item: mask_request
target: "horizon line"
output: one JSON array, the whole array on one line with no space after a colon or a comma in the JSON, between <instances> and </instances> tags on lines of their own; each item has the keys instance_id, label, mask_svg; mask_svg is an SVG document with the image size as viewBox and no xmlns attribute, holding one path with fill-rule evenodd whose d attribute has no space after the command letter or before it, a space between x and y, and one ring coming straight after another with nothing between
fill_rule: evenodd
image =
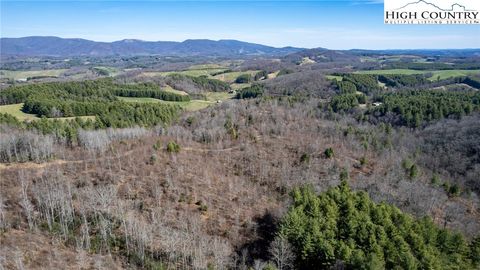
<instances>
[{"instance_id":1,"label":"horizon line","mask_svg":"<svg viewBox=\"0 0 480 270\"><path fill-rule=\"evenodd\" d=\"M4 37L0 36L0 39L16 39L37 37L38 38L54 38L65 39L82 40L101 43L111 43L132 40L130 41L149 42L171 42L180 43L191 40L196 41L204 40L207 41L213 41L217 42L222 41L236 41L248 43L276 48L295 48L307 50L310 49L324 49L338 51L364 50L367 51L413 51L418 50L431 51L454 50L480 50L480 47L446 48L410 48L406 49L394 48L371 49L363 48L337 49L328 48L319 46L317 47L298 47L290 45L285 46L281 47L273 46L255 42L246 41L235 39L227 39L229 38L215 40L215 39L204 38L198 39L186 39L182 41L166 40L147 40L132 38L128 38L110 41L100 41L91 39L83 38L68 38L57 36L45 35L47 36L37 35L32 36L10 37Z\"/></svg>"}]
</instances>

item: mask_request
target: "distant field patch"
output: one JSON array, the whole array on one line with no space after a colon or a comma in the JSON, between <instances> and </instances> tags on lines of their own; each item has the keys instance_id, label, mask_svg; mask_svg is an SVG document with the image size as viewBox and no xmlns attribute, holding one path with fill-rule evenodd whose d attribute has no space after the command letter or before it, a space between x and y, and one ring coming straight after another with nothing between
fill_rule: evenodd
<instances>
[{"instance_id":1,"label":"distant field patch","mask_svg":"<svg viewBox=\"0 0 480 270\"><path fill-rule=\"evenodd\" d=\"M329 80L334 80L341 81L343 80L342 76L328 75L324 76Z\"/></svg>"},{"instance_id":2,"label":"distant field patch","mask_svg":"<svg viewBox=\"0 0 480 270\"><path fill-rule=\"evenodd\" d=\"M303 57L301 62L300 65L304 65L311 64L317 63L316 62L308 57Z\"/></svg>"},{"instance_id":3,"label":"distant field patch","mask_svg":"<svg viewBox=\"0 0 480 270\"><path fill-rule=\"evenodd\" d=\"M32 114L28 114L21 111L22 107L23 107L23 103L18 104L1 105L0 108L0 113L6 113L11 115L15 117L19 120L21 121L26 120L31 121L29 120L34 120L41 119L36 116L37 115Z\"/></svg>"},{"instance_id":4,"label":"distant field patch","mask_svg":"<svg viewBox=\"0 0 480 270\"><path fill-rule=\"evenodd\" d=\"M202 100L192 100L187 102L183 102L165 101L157 99L151 98L147 98L125 97L118 97L119 99L124 101L127 102L150 103L157 103L172 104L181 106L183 108L188 111L194 111L206 108L207 107L214 103L214 102Z\"/></svg>"},{"instance_id":5,"label":"distant field patch","mask_svg":"<svg viewBox=\"0 0 480 270\"><path fill-rule=\"evenodd\" d=\"M143 97L123 97L117 96L118 99L127 102L133 102L150 103L159 103L163 100L153 98Z\"/></svg>"},{"instance_id":6,"label":"distant field patch","mask_svg":"<svg viewBox=\"0 0 480 270\"><path fill-rule=\"evenodd\" d=\"M270 73L267 75L267 79L272 79L277 77L279 72L281 71L275 71L277 72Z\"/></svg>"},{"instance_id":7,"label":"distant field patch","mask_svg":"<svg viewBox=\"0 0 480 270\"><path fill-rule=\"evenodd\" d=\"M214 102L218 101L222 101L233 98L236 95L232 93L220 92L207 92L206 95L207 101L211 101Z\"/></svg>"},{"instance_id":8,"label":"distant field patch","mask_svg":"<svg viewBox=\"0 0 480 270\"><path fill-rule=\"evenodd\" d=\"M233 83L230 85L233 90L237 90L247 87L251 86L251 84L249 83Z\"/></svg>"},{"instance_id":9,"label":"distant field patch","mask_svg":"<svg viewBox=\"0 0 480 270\"><path fill-rule=\"evenodd\" d=\"M183 91L177 90L168 85L166 87L162 88L165 91L170 92L181 95L187 95L189 94Z\"/></svg>"},{"instance_id":10,"label":"distant field patch","mask_svg":"<svg viewBox=\"0 0 480 270\"><path fill-rule=\"evenodd\" d=\"M95 67L91 68L100 75L105 76L115 76L119 74L121 72L117 69L112 67L100 66Z\"/></svg>"},{"instance_id":11,"label":"distant field patch","mask_svg":"<svg viewBox=\"0 0 480 270\"><path fill-rule=\"evenodd\" d=\"M374 70L358 71L354 73L361 74L373 74L380 75L384 74L388 75L393 74L407 75L418 74L425 74L430 73L434 74L428 80L436 80L437 78L444 79L455 77L472 75L476 74L480 74L480 70L439 70L433 71L423 70L401 69L390 69L386 70Z\"/></svg>"},{"instance_id":12,"label":"distant field patch","mask_svg":"<svg viewBox=\"0 0 480 270\"><path fill-rule=\"evenodd\" d=\"M250 74L252 77L256 75L255 74L259 72L258 70L249 70L247 71L240 71L230 72L222 74L217 75L213 77L213 78L226 82L232 83L241 75L246 74Z\"/></svg>"},{"instance_id":13,"label":"distant field patch","mask_svg":"<svg viewBox=\"0 0 480 270\"><path fill-rule=\"evenodd\" d=\"M178 105L188 111L194 111L206 108L209 106L231 98L235 95L233 94L222 92L209 92L205 94L207 99L208 100L193 100L185 102L164 101L162 100L151 98L124 97L117 97L121 100L127 102L153 103L157 103L172 104Z\"/></svg>"},{"instance_id":14,"label":"distant field patch","mask_svg":"<svg viewBox=\"0 0 480 270\"><path fill-rule=\"evenodd\" d=\"M212 73L213 74L227 70L224 68L218 68L216 69L195 69L180 71L173 71L163 72L149 71L141 73L143 74L143 75L148 77L163 76L167 76L171 74L179 74L196 77L202 76L206 76L210 77Z\"/></svg>"},{"instance_id":15,"label":"distant field patch","mask_svg":"<svg viewBox=\"0 0 480 270\"><path fill-rule=\"evenodd\" d=\"M226 69L226 67L218 64L201 64L199 65L193 65L188 68L190 70L196 70L213 69Z\"/></svg>"},{"instance_id":16,"label":"distant field patch","mask_svg":"<svg viewBox=\"0 0 480 270\"><path fill-rule=\"evenodd\" d=\"M378 62L380 61L376 58L372 57L365 56L367 57L360 57L360 61L363 62Z\"/></svg>"},{"instance_id":17,"label":"distant field patch","mask_svg":"<svg viewBox=\"0 0 480 270\"><path fill-rule=\"evenodd\" d=\"M17 104L1 105L0 108L0 113L6 113L11 115L15 117L19 120L22 121L26 120L27 121L37 120L42 119L33 114L29 114L25 113L22 111L23 103L19 103ZM63 120L67 120L74 119L77 117L62 117L58 118L47 118L52 120L54 119ZM78 118L87 119L95 119L95 116L82 116Z\"/></svg>"},{"instance_id":18,"label":"distant field patch","mask_svg":"<svg viewBox=\"0 0 480 270\"><path fill-rule=\"evenodd\" d=\"M49 70L27 71L16 71L4 70L0 70L0 78L5 79L3 78L18 80L25 80L28 78L46 76L53 76L57 77L63 74L68 69L53 69Z\"/></svg>"}]
</instances>

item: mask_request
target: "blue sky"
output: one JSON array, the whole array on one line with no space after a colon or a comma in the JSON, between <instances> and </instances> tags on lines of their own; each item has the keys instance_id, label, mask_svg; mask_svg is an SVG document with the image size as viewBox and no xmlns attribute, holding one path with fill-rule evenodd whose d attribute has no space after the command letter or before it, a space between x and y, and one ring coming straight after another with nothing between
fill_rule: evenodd
<instances>
[{"instance_id":1,"label":"blue sky","mask_svg":"<svg viewBox=\"0 0 480 270\"><path fill-rule=\"evenodd\" d=\"M383 4L382 0L298 1L213 1L209 0L197 1L115 1L111 0L97 1L37 1L1 0L1 24L0 29L2 37L43 36L56 36L68 38L84 38L99 41L111 41L124 39L163 40L182 41L186 39L235 39L275 46L322 47L333 49L349 49L353 48L376 49L457 48L480 48L480 25L383 25Z\"/></svg>"}]
</instances>

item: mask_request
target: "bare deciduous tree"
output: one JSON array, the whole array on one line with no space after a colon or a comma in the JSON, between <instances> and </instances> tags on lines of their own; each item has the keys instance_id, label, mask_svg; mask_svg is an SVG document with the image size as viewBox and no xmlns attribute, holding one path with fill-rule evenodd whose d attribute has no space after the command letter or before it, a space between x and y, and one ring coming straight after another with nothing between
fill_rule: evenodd
<instances>
[{"instance_id":1,"label":"bare deciduous tree","mask_svg":"<svg viewBox=\"0 0 480 270\"><path fill-rule=\"evenodd\" d=\"M293 266L293 262L295 258L292 248L290 244L287 239L281 236L276 236L272 242L270 246L269 251L271 255L274 262L279 270L289 269Z\"/></svg>"},{"instance_id":2,"label":"bare deciduous tree","mask_svg":"<svg viewBox=\"0 0 480 270\"><path fill-rule=\"evenodd\" d=\"M22 196L20 204L22 207L24 211L25 216L27 217L27 221L29 226L30 231L34 228L34 216L33 218L34 207L30 200L28 196L28 184L23 175L23 171L19 171L19 178L21 182L21 196Z\"/></svg>"}]
</instances>

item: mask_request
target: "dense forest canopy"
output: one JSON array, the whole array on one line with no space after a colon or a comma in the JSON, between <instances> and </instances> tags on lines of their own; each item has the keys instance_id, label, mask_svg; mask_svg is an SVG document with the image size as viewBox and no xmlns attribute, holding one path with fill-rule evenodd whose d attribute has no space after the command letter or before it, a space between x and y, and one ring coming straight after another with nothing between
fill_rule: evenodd
<instances>
[{"instance_id":1,"label":"dense forest canopy","mask_svg":"<svg viewBox=\"0 0 480 270\"><path fill-rule=\"evenodd\" d=\"M417 220L408 215L403 213L397 208L387 204L375 204L365 192L352 192L345 180L340 186L331 189L317 196L310 187L295 188L291 194L293 203L288 212L282 220L280 225L279 236L287 239L292 244L296 259L295 264L300 269L330 269L330 267L346 267L346 269L474 269L480 265L480 239L475 239L469 244L461 234L438 228L428 217Z\"/></svg>"},{"instance_id":2,"label":"dense forest canopy","mask_svg":"<svg viewBox=\"0 0 480 270\"><path fill-rule=\"evenodd\" d=\"M420 127L423 123L453 116L458 118L471 113L480 109L480 92L476 91L460 92L451 92L436 90L412 90L393 93L388 93L383 95L378 99L383 103L379 106L372 109L373 115L377 115L384 116L390 112L392 112L400 116L400 120L396 124L406 125L412 127Z\"/></svg>"}]
</instances>

